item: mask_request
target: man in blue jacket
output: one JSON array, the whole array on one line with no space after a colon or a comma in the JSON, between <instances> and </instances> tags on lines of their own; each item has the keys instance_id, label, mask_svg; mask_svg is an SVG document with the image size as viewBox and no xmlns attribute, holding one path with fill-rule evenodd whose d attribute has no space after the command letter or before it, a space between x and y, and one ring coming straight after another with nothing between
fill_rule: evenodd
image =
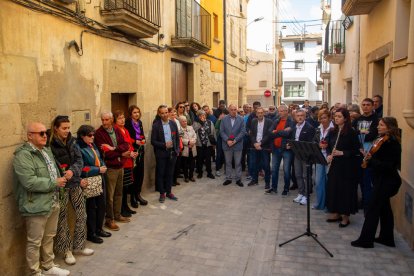
<instances>
[{"instance_id":1,"label":"man in blue jacket","mask_svg":"<svg viewBox=\"0 0 414 276\"><path fill-rule=\"evenodd\" d=\"M27 238L26 249L26 259L31 275L69 275L70 271L59 268L54 264L53 239L56 234L59 212L59 189L64 188L68 180L64 177L61 177L56 162L50 149L45 147L47 141L46 128L43 124L34 122L29 124L27 128L27 139L29 140L15 151L15 157L13 161L14 175L14 189L20 213L24 218L26 226L26 234Z\"/></svg>"},{"instance_id":2,"label":"man in blue jacket","mask_svg":"<svg viewBox=\"0 0 414 276\"><path fill-rule=\"evenodd\" d=\"M242 117L237 114L237 108L234 104L230 104L228 110L229 114L224 117L220 125L220 134L222 138L222 144L225 157L226 165L226 179L223 185L228 185L232 183L232 161L234 157L235 171L235 178L237 186L243 187L243 184L241 180L242 171L241 162L243 146L243 139L246 134L246 130L244 121Z\"/></svg>"}]
</instances>

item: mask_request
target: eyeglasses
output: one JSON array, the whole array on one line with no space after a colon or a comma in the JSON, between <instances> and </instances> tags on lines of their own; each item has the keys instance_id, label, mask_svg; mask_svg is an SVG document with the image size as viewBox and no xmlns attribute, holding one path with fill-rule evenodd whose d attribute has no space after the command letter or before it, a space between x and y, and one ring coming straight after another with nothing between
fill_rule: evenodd
<instances>
[{"instance_id":1,"label":"eyeglasses","mask_svg":"<svg viewBox=\"0 0 414 276\"><path fill-rule=\"evenodd\" d=\"M190 104L186 104L185 107L188 107L189 105Z\"/></svg>"},{"instance_id":2,"label":"eyeglasses","mask_svg":"<svg viewBox=\"0 0 414 276\"><path fill-rule=\"evenodd\" d=\"M180 106L177 108L184 108L184 106Z\"/></svg>"},{"instance_id":3,"label":"eyeglasses","mask_svg":"<svg viewBox=\"0 0 414 276\"><path fill-rule=\"evenodd\" d=\"M47 134L47 132L45 131L41 131L39 132L30 132L28 133L34 134L38 134L43 137L44 136L48 135Z\"/></svg>"},{"instance_id":4,"label":"eyeglasses","mask_svg":"<svg viewBox=\"0 0 414 276\"><path fill-rule=\"evenodd\" d=\"M275 110L275 108L269 108L269 110Z\"/></svg>"},{"instance_id":5,"label":"eyeglasses","mask_svg":"<svg viewBox=\"0 0 414 276\"><path fill-rule=\"evenodd\" d=\"M94 133L90 133L85 136L91 137L94 137L95 134Z\"/></svg>"}]
</instances>

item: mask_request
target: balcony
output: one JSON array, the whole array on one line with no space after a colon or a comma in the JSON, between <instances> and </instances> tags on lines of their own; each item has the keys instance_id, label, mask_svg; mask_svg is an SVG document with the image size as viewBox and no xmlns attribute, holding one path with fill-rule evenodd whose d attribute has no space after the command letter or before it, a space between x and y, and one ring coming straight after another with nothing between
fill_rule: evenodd
<instances>
[{"instance_id":1,"label":"balcony","mask_svg":"<svg viewBox=\"0 0 414 276\"><path fill-rule=\"evenodd\" d=\"M105 24L113 28L122 32L138 38L150 38L158 32L160 28L160 0L104 0L104 7L100 12Z\"/></svg>"},{"instance_id":2,"label":"balcony","mask_svg":"<svg viewBox=\"0 0 414 276\"><path fill-rule=\"evenodd\" d=\"M176 0L176 34L171 41L171 47L186 54L190 55L207 53L211 47L211 14L205 10L202 6L195 1L181 0Z\"/></svg>"},{"instance_id":3,"label":"balcony","mask_svg":"<svg viewBox=\"0 0 414 276\"><path fill-rule=\"evenodd\" d=\"M369 14L381 0L342 0L342 11L345 15L349 16L356 15Z\"/></svg>"},{"instance_id":4,"label":"balcony","mask_svg":"<svg viewBox=\"0 0 414 276\"><path fill-rule=\"evenodd\" d=\"M324 55L323 51L321 54L321 60L320 77L322 79L330 79L330 65L327 61L323 59Z\"/></svg>"},{"instance_id":5,"label":"balcony","mask_svg":"<svg viewBox=\"0 0 414 276\"><path fill-rule=\"evenodd\" d=\"M324 56L324 60L331 64L340 64L344 61L345 57L345 31L341 20L336 21L330 21L327 26L325 32L325 41Z\"/></svg>"}]
</instances>

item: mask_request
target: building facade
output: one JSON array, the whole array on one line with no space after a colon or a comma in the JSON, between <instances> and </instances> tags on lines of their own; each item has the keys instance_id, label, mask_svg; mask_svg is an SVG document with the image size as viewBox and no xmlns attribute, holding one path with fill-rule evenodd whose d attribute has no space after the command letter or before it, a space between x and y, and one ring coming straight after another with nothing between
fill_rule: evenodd
<instances>
[{"instance_id":1,"label":"building facade","mask_svg":"<svg viewBox=\"0 0 414 276\"><path fill-rule=\"evenodd\" d=\"M127 110L128 105L137 104L141 109L145 134L150 135L151 124L156 114L157 107L161 104L173 105L182 100L194 101L211 105L223 96L223 33L223 12L222 1L168 0L59 0L45 1L33 0L21 1L8 0L0 2L0 110L3 121L0 131L2 163L0 174L1 181L0 224L0 275L25 275L24 248L25 244L23 220L19 217L12 186L12 165L13 151L26 139L25 126L29 121L41 121L48 127L52 119L59 114L70 115L73 134L81 124L89 124L95 127L100 126L100 113L104 111ZM245 20L234 21L233 32L228 32L229 60L229 100L237 102L244 98L245 84ZM155 167L152 146L146 148L146 163L144 185L146 189L153 188ZM245 16L247 1L228 1L229 11ZM218 17L217 31L214 24L214 14Z\"/></svg>"},{"instance_id":2,"label":"building facade","mask_svg":"<svg viewBox=\"0 0 414 276\"><path fill-rule=\"evenodd\" d=\"M285 55L282 68L283 72L283 85L281 99L285 104L292 104L290 103L302 104L306 99L310 101L312 105L319 103L322 99L322 80L318 73L320 69L320 54L322 50L322 34L308 34L304 36L300 35L288 35L280 38L280 43L284 49Z\"/></svg>"},{"instance_id":3,"label":"building facade","mask_svg":"<svg viewBox=\"0 0 414 276\"><path fill-rule=\"evenodd\" d=\"M341 1L332 1L332 16L340 22L344 29L337 35L325 40L325 60L330 62L330 75L328 80L331 84L330 103L341 102L360 103L364 98L379 95L383 97L383 115L396 117L402 132L402 164L401 169L402 185L398 194L392 198L395 220L395 227L407 241L411 248L414 248L413 200L414 196L414 173L410 166L414 153L413 141L414 137L414 68L414 2L409 0L373 1L345 0ZM335 44L341 45L340 49L335 50Z\"/></svg>"}]
</instances>

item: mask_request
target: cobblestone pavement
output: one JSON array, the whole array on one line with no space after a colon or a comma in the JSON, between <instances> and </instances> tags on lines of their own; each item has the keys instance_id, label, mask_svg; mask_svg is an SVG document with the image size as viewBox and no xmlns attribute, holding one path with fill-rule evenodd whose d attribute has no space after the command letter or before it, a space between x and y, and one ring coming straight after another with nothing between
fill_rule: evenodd
<instances>
[{"instance_id":1,"label":"cobblestone pavement","mask_svg":"<svg viewBox=\"0 0 414 276\"><path fill-rule=\"evenodd\" d=\"M306 226L306 208L291 201L297 194L293 192L287 197L283 198L279 195L264 195L263 179L258 186L240 188L234 184L223 186L224 177L213 180L204 178L194 183L183 183L172 190L180 200L176 202L167 199L166 204L159 204L156 192L144 195L150 201L148 206L140 207L130 223L120 225L121 229L99 245L88 243L88 247L95 249L95 255L88 257L78 256L76 265L68 267L60 257L57 262L63 267L70 269L72 275L115 275L119 276L140 275L286 275L414 275L414 254L397 233L396 238L397 248L390 248L376 244L374 249L362 249L350 247L350 242L358 237L363 221L362 213L351 217L351 224L346 228L339 228L336 223L326 223L324 211L311 210L311 230L318 235L319 240L334 254L332 259L312 238L305 236L279 248L278 244L305 232Z\"/></svg>"}]
</instances>

